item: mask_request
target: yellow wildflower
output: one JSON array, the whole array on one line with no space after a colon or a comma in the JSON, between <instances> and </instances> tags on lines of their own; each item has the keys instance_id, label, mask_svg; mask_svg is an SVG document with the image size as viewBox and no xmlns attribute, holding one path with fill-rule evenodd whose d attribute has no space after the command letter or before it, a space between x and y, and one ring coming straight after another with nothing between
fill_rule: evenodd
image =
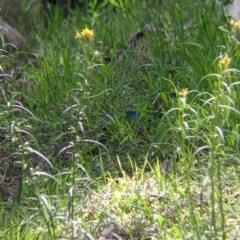
<instances>
[{"instance_id":1,"label":"yellow wildflower","mask_svg":"<svg viewBox=\"0 0 240 240\"><path fill-rule=\"evenodd\" d=\"M179 95L183 97L185 97L186 96L188 92L188 88L184 88L180 90Z\"/></svg>"},{"instance_id":2,"label":"yellow wildflower","mask_svg":"<svg viewBox=\"0 0 240 240\"><path fill-rule=\"evenodd\" d=\"M95 59L99 60L101 63L103 62L102 55L99 51L95 51L93 55Z\"/></svg>"},{"instance_id":3,"label":"yellow wildflower","mask_svg":"<svg viewBox=\"0 0 240 240\"><path fill-rule=\"evenodd\" d=\"M81 37L81 35L78 31L75 36L75 39L80 39Z\"/></svg>"},{"instance_id":4,"label":"yellow wildflower","mask_svg":"<svg viewBox=\"0 0 240 240\"><path fill-rule=\"evenodd\" d=\"M86 28L82 30L81 35L83 37L87 37L85 38L92 39L94 36L94 31L92 30L88 30L90 29Z\"/></svg>"},{"instance_id":5,"label":"yellow wildflower","mask_svg":"<svg viewBox=\"0 0 240 240\"><path fill-rule=\"evenodd\" d=\"M234 28L240 29L240 21L236 22L235 23L232 19L230 22L230 25Z\"/></svg>"},{"instance_id":6,"label":"yellow wildflower","mask_svg":"<svg viewBox=\"0 0 240 240\"><path fill-rule=\"evenodd\" d=\"M226 53L225 56L221 59L221 63L223 67L226 67L230 64L231 60Z\"/></svg>"},{"instance_id":7,"label":"yellow wildflower","mask_svg":"<svg viewBox=\"0 0 240 240\"><path fill-rule=\"evenodd\" d=\"M99 51L95 51L94 53L94 57L98 58L99 56L100 58L101 54Z\"/></svg>"}]
</instances>

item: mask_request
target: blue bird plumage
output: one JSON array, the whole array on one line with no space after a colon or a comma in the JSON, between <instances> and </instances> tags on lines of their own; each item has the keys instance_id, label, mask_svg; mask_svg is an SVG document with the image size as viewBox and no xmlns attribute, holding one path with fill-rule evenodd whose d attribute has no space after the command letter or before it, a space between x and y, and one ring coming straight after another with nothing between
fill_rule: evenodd
<instances>
[{"instance_id":1,"label":"blue bird plumage","mask_svg":"<svg viewBox=\"0 0 240 240\"><path fill-rule=\"evenodd\" d=\"M130 120L135 121L137 120L137 111L135 110L131 110L127 111L127 116Z\"/></svg>"}]
</instances>

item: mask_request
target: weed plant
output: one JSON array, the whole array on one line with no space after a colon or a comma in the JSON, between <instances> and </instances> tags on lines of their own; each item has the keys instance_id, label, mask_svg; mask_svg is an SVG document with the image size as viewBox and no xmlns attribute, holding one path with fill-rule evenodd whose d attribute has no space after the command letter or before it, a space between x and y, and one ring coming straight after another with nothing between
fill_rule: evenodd
<instances>
[{"instance_id":1,"label":"weed plant","mask_svg":"<svg viewBox=\"0 0 240 240\"><path fill-rule=\"evenodd\" d=\"M21 77L14 73L14 56L6 54L3 40L0 47L0 110L0 169L1 173L0 200L1 216L0 233L1 239L106 239L114 237L118 239L239 239L239 233L239 106L239 23L228 18L221 6L212 1L182 1L178 4L174 1L105 1L91 1L87 12L77 9L64 21L60 7L52 10L52 16L48 20L42 19L39 5L33 5L36 15L26 12L38 28L29 32L29 45L25 47L32 55L21 68ZM27 8L27 1L23 1L23 6Z\"/></svg>"}]
</instances>

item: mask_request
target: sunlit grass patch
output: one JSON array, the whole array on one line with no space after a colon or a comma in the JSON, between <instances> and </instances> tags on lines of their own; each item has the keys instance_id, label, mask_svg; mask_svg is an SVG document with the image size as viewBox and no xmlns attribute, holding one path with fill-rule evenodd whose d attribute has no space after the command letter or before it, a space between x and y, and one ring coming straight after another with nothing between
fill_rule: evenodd
<instances>
[{"instance_id":1,"label":"sunlit grass patch","mask_svg":"<svg viewBox=\"0 0 240 240\"><path fill-rule=\"evenodd\" d=\"M91 193L84 199L84 203L75 206L75 219L74 228L90 229L88 233L96 237L100 235L102 229L113 224L114 228L109 232L109 236L116 234L128 238L135 237L158 238L163 237L167 239L177 238L181 239L188 235L195 238L200 234L206 238L217 236L209 226L211 223L209 219L209 209L211 205L211 184L207 174L199 176L195 179L191 180L191 192L194 196L191 204L187 184L180 175L169 175L165 173L161 173L157 164L151 173L145 174L140 169L130 177L123 173L124 177L120 178L108 178L108 183L103 187ZM233 213L233 209L237 208L238 189L224 179L221 180L225 183L223 188L224 198L224 207L227 221L226 224L226 230L230 237L236 229L232 228L231 223L239 221L238 215ZM195 223L193 222L190 205L194 206ZM67 228L68 224L61 224L61 229ZM231 208L227 207L229 202L231 202ZM216 212L219 217L222 212ZM77 198L82 196L76 193ZM219 224L217 228L222 228ZM195 224L201 222L201 225ZM232 171L231 168L227 171Z\"/></svg>"}]
</instances>

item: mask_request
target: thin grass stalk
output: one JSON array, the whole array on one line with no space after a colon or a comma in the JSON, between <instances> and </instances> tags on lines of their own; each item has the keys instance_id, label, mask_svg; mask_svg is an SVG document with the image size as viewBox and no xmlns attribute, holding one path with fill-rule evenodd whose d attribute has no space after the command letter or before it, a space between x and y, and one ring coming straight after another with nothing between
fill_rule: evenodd
<instances>
[{"instance_id":1,"label":"thin grass stalk","mask_svg":"<svg viewBox=\"0 0 240 240\"><path fill-rule=\"evenodd\" d=\"M23 186L25 178L26 169L26 165L24 160L22 158L22 165L21 163L22 167L21 172L21 177L20 179L18 191L19 191L18 196L18 201L20 204L22 194Z\"/></svg>"},{"instance_id":2,"label":"thin grass stalk","mask_svg":"<svg viewBox=\"0 0 240 240\"><path fill-rule=\"evenodd\" d=\"M40 195L40 198L42 202L45 207L47 212L50 219L51 226L50 228L50 232L52 228L53 232L53 236L54 238L56 237L55 228L55 227L52 214L51 210L47 202L47 199L44 197L46 196Z\"/></svg>"},{"instance_id":3,"label":"thin grass stalk","mask_svg":"<svg viewBox=\"0 0 240 240\"><path fill-rule=\"evenodd\" d=\"M217 172L218 180L219 199L219 204L221 216L221 224L222 236L222 240L225 240L227 236L226 237L225 224L225 217L223 205L223 196L222 191L223 193L222 186L222 180L221 175L222 177L221 170L221 164L218 164Z\"/></svg>"},{"instance_id":4,"label":"thin grass stalk","mask_svg":"<svg viewBox=\"0 0 240 240\"><path fill-rule=\"evenodd\" d=\"M214 229L215 236L217 236L216 218L215 201L215 169L215 156L214 151L211 151L210 156L210 171L211 187L211 206L212 204L211 211L211 223Z\"/></svg>"},{"instance_id":5,"label":"thin grass stalk","mask_svg":"<svg viewBox=\"0 0 240 240\"><path fill-rule=\"evenodd\" d=\"M217 78L216 87L216 96L212 105L211 105L214 116L212 123L212 133L210 145L211 152L210 153L211 169L210 167L211 181L211 192L212 190L211 196L212 208L211 212L212 218L212 223L214 230L214 234L216 237L218 233L217 222L216 201L217 203L216 194L217 194L216 190L216 186L218 186L218 201L220 209L221 215L221 224L222 238L223 240L226 238L225 229L225 219L223 209L222 185L221 174L221 161L220 163L221 157L217 160L218 156L219 148L221 145L221 141L223 141L223 136L222 132L218 132L224 127L224 119L222 115L222 111L221 104L224 104L224 92L222 88L223 80L222 73L222 69L220 69L221 76ZM215 183L217 179L217 184ZM223 154L219 154L220 156Z\"/></svg>"},{"instance_id":6,"label":"thin grass stalk","mask_svg":"<svg viewBox=\"0 0 240 240\"><path fill-rule=\"evenodd\" d=\"M53 218L51 212L51 211L48 207L47 209L47 205L43 200L42 196L39 191L37 187L35 181L34 183L34 179L32 179L32 182L34 191L33 191L35 195L38 200L37 203L38 203L38 207L40 211L42 214L43 218L48 230L49 236L50 234L51 239L56 239L55 228L54 221L53 223ZM46 209L51 220L51 224L50 224L46 213ZM51 227L53 229L53 233L51 229ZM34 176L33 174L32 172L32 176Z\"/></svg>"},{"instance_id":7,"label":"thin grass stalk","mask_svg":"<svg viewBox=\"0 0 240 240\"><path fill-rule=\"evenodd\" d=\"M188 151L187 153L188 147L185 141L187 135L186 131L188 130L186 128L188 125L184 118L185 114L186 114L186 110L188 106L186 102L187 100L186 95L187 97L188 90L186 89L182 89L179 93L179 109L180 113L179 116L180 136L181 136L180 140L181 152L180 157L182 157L185 163L186 167L187 188L187 192L189 196L190 205L189 203L190 211L190 215L193 222L192 224L195 226L199 226L195 216L195 209L193 196L191 190L191 170L189 161L188 156ZM201 236L198 230L199 229L196 229L197 239L201 240Z\"/></svg>"},{"instance_id":8,"label":"thin grass stalk","mask_svg":"<svg viewBox=\"0 0 240 240\"><path fill-rule=\"evenodd\" d=\"M72 186L69 190L69 201L68 205L69 217L69 221L71 221L71 229L72 227L71 231L72 237L73 240L74 234L74 226L73 222L74 218L74 196L75 180L75 171L79 168L75 167L74 167L72 171Z\"/></svg>"}]
</instances>

